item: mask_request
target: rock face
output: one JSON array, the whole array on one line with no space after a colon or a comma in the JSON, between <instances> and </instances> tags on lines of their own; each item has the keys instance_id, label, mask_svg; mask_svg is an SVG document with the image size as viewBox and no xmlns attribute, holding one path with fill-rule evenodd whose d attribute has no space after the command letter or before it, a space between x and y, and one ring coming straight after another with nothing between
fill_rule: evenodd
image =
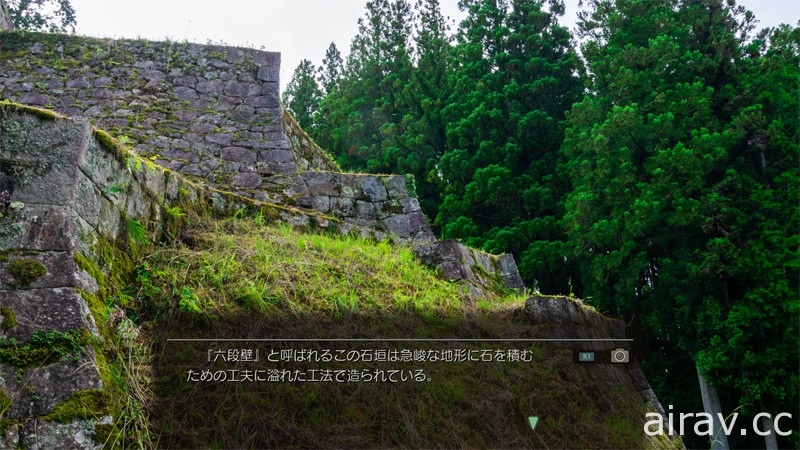
<instances>
[{"instance_id":1,"label":"rock face","mask_svg":"<svg viewBox=\"0 0 800 450\"><path fill-rule=\"evenodd\" d=\"M513 256L507 254L499 256L492 255L469 248L453 240L443 240L415 247L415 252L420 260L426 264L439 270L442 277L449 280L460 280L466 283L476 297L483 297L486 290L496 291L505 289L514 291L521 295L525 293L525 287L517 269Z\"/></svg>"}]
</instances>

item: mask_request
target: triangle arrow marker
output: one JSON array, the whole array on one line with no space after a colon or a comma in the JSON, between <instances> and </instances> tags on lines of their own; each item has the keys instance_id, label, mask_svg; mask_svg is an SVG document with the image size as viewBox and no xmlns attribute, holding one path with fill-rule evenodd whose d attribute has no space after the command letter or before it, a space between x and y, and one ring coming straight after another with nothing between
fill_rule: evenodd
<instances>
[{"instance_id":1,"label":"triangle arrow marker","mask_svg":"<svg viewBox=\"0 0 800 450\"><path fill-rule=\"evenodd\" d=\"M536 427L538 422L538 417L534 416L533 416L528 417L528 418L531 428L535 430Z\"/></svg>"}]
</instances>

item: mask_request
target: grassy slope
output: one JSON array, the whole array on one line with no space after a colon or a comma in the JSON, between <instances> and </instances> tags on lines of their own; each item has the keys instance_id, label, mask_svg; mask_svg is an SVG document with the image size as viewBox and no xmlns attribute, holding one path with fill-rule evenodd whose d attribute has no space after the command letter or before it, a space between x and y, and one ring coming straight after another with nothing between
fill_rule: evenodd
<instances>
[{"instance_id":1,"label":"grassy slope","mask_svg":"<svg viewBox=\"0 0 800 450\"><path fill-rule=\"evenodd\" d=\"M424 369L432 381L417 383L187 383L186 369L272 368L270 363L207 364L207 350L228 348L224 344L165 342L168 337L286 338L415 337L546 337L548 330L527 322L516 311L524 297L498 296L473 304L459 285L439 280L431 270L418 263L408 249L352 238L300 233L285 227L263 225L258 217L211 222L187 232L177 243L156 250L142 262L135 288L143 341L155 342L151 423L160 447L262 447L569 448L643 448L670 444L645 440L641 429L647 405L621 368L610 378L608 368L575 366L569 349L543 343L473 344L376 343L354 347L344 343L293 344L294 348L329 349L370 348L390 349L471 348L529 349L535 359L528 363L394 363L392 368ZM324 366L297 362L285 368L355 368L357 364L331 363ZM271 346L239 343L231 348L259 348L263 355ZM541 417L535 433L526 423L529 415Z\"/></svg>"}]
</instances>

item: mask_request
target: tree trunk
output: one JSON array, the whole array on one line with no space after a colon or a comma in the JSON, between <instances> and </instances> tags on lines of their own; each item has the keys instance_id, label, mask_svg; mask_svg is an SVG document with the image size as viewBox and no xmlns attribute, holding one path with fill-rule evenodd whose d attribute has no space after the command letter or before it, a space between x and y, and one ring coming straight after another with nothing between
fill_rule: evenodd
<instances>
[{"instance_id":1,"label":"tree trunk","mask_svg":"<svg viewBox=\"0 0 800 450\"><path fill-rule=\"evenodd\" d=\"M767 431L770 433L765 436L765 440L766 450L778 450L777 437L774 428L773 419L772 417L768 418L762 415L761 420L761 430ZM768 411L763 401L760 403L763 413Z\"/></svg>"},{"instance_id":2,"label":"tree trunk","mask_svg":"<svg viewBox=\"0 0 800 450\"><path fill-rule=\"evenodd\" d=\"M8 9L4 0L0 0L0 31L13 31L14 29L13 23L9 14L8 13Z\"/></svg>"},{"instance_id":3,"label":"tree trunk","mask_svg":"<svg viewBox=\"0 0 800 450\"><path fill-rule=\"evenodd\" d=\"M721 418L723 418L719 399L715 387L708 384L701 372L701 371L695 360L696 368L704 409L707 414L711 415L712 419L714 434L711 438L711 450L729 450L729 446L727 438L723 431Z\"/></svg>"}]
</instances>

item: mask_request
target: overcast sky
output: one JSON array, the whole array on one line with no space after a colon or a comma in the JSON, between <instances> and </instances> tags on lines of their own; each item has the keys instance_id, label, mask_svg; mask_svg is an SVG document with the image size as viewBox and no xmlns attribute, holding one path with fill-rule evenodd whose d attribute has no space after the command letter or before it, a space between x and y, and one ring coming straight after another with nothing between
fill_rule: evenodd
<instances>
[{"instance_id":1,"label":"overcast sky","mask_svg":"<svg viewBox=\"0 0 800 450\"><path fill-rule=\"evenodd\" d=\"M239 0L222 2L218 0L70 0L77 14L77 34L99 37L165 39L203 43L209 42L258 48L282 53L281 83L284 87L302 58L319 65L329 44L334 41L344 56L349 50L350 42L357 31L357 21L364 13L365 0ZM760 21L760 26L774 26L781 23L797 24L800 14L797 0L738 0L752 11ZM440 0L444 15L458 21L464 16L457 8L458 0ZM567 10L561 22L573 29L576 20L577 0L566 0Z\"/></svg>"}]
</instances>

